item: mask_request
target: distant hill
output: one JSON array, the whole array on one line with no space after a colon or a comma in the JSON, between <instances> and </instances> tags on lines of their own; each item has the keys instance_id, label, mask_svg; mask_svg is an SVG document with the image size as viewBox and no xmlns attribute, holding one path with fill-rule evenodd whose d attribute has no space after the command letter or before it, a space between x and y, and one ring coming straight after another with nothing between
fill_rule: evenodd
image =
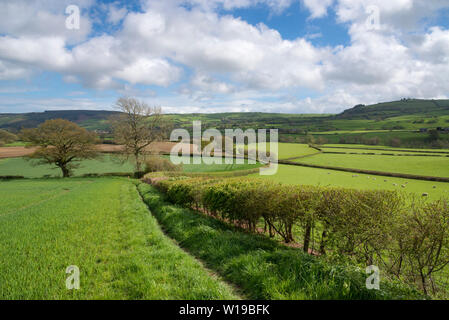
<instances>
[{"instance_id":1,"label":"distant hill","mask_svg":"<svg viewBox=\"0 0 449 320\"><path fill-rule=\"evenodd\" d=\"M399 101L387 102L370 105L359 105L349 109L337 115L329 114L287 114L277 113L243 112L204 114L199 113L185 114L167 114L168 118L172 120L175 127L190 129L194 120L200 120L204 129L213 127L218 129L237 128L245 129L250 128L274 128L279 129L281 134L291 135L304 134L308 132L323 132L369 130L406 130L413 131L423 127L427 128L438 127L449 127L449 100L430 100L404 99ZM71 110L69 111L51 111L16 114L0 114L0 128L15 132L23 128L35 127L46 120L50 119L61 118L75 122L89 130L110 130L109 118L118 112L108 111Z\"/></svg>"},{"instance_id":2,"label":"distant hill","mask_svg":"<svg viewBox=\"0 0 449 320\"><path fill-rule=\"evenodd\" d=\"M87 129L92 130L106 130L109 128L108 119L113 115L119 113L114 111L102 111L80 110L69 110L65 111L51 111L27 113L7 114L0 114L0 128L15 132L16 132L23 128L30 128L35 127L47 120L61 118L74 122Z\"/></svg>"},{"instance_id":3,"label":"distant hill","mask_svg":"<svg viewBox=\"0 0 449 320\"><path fill-rule=\"evenodd\" d=\"M408 99L402 99L404 100L376 104L367 106L359 105L347 110L336 116L336 118L353 120L358 119L372 119L370 120L384 119L401 116L410 115L436 116L441 115L449 115L449 100L430 100Z\"/></svg>"}]
</instances>

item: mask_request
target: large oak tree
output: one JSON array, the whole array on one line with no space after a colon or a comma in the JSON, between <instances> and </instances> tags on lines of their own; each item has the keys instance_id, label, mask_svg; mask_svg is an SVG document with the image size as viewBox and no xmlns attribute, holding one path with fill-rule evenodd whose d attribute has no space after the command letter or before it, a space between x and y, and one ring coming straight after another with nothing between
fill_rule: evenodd
<instances>
[{"instance_id":1,"label":"large oak tree","mask_svg":"<svg viewBox=\"0 0 449 320\"><path fill-rule=\"evenodd\" d=\"M62 170L63 177L69 177L73 169L79 166L78 162L84 159L89 159L94 158L97 154L94 143L96 139L94 134L81 127L74 123L67 120L57 119L44 121L44 123L33 129L23 129L21 133L22 139L29 142L38 147L36 151L28 157L39 160L37 164L50 164L55 165Z\"/></svg>"}]
</instances>

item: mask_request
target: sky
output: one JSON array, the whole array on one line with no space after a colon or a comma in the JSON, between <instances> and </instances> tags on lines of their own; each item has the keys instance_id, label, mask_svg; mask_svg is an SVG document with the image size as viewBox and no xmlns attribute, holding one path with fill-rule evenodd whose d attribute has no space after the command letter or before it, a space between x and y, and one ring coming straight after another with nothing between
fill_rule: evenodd
<instances>
[{"instance_id":1,"label":"sky","mask_svg":"<svg viewBox=\"0 0 449 320\"><path fill-rule=\"evenodd\" d=\"M136 97L153 106L160 106L165 113L260 112L305 113L338 113L357 104L369 104L406 98L449 99L449 0L142 0L120 1L80 0L0 0L0 113L40 112L46 110L112 110L117 99L122 96Z\"/></svg>"}]
</instances>

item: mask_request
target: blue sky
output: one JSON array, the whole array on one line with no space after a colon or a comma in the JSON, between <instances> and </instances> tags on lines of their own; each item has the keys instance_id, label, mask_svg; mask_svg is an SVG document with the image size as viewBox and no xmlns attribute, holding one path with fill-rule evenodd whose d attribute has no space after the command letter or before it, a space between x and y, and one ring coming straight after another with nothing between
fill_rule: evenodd
<instances>
[{"instance_id":1,"label":"blue sky","mask_svg":"<svg viewBox=\"0 0 449 320\"><path fill-rule=\"evenodd\" d=\"M17 0L0 2L0 112L8 113L71 109L110 109L119 96L134 96L152 105L161 106L166 113L249 111L299 113L335 113L359 103L367 104L409 97L422 98L449 98L449 1L401 0L164 0L104 1L86 0ZM67 29L66 7L74 3L80 10L80 29Z\"/></svg>"}]
</instances>

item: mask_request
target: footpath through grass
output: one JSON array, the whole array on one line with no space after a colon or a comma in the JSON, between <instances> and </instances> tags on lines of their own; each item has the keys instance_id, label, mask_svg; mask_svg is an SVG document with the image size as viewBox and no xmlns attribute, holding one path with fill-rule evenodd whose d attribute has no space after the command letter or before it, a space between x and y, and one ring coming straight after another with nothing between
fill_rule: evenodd
<instances>
[{"instance_id":1,"label":"footpath through grass","mask_svg":"<svg viewBox=\"0 0 449 320\"><path fill-rule=\"evenodd\" d=\"M201 259L212 269L216 271L226 279L239 286L249 298L256 299L407 299L420 297L413 290L381 280L381 290L366 290L366 275L362 270L352 267L331 264L323 258L319 258L306 254L299 249L289 248L264 236L240 232L218 220L165 202L163 197L154 187L142 183L138 187L141 194L153 213L169 235L175 239L192 254Z\"/></svg>"},{"instance_id":2,"label":"footpath through grass","mask_svg":"<svg viewBox=\"0 0 449 320\"><path fill-rule=\"evenodd\" d=\"M233 299L238 298L233 289L208 271L195 259L181 249L170 239L164 235L156 221L140 198L135 185L126 179L112 178L91 179L17 180L0 183L0 299ZM80 270L80 290L66 290L66 267L76 265Z\"/></svg>"}]
</instances>

